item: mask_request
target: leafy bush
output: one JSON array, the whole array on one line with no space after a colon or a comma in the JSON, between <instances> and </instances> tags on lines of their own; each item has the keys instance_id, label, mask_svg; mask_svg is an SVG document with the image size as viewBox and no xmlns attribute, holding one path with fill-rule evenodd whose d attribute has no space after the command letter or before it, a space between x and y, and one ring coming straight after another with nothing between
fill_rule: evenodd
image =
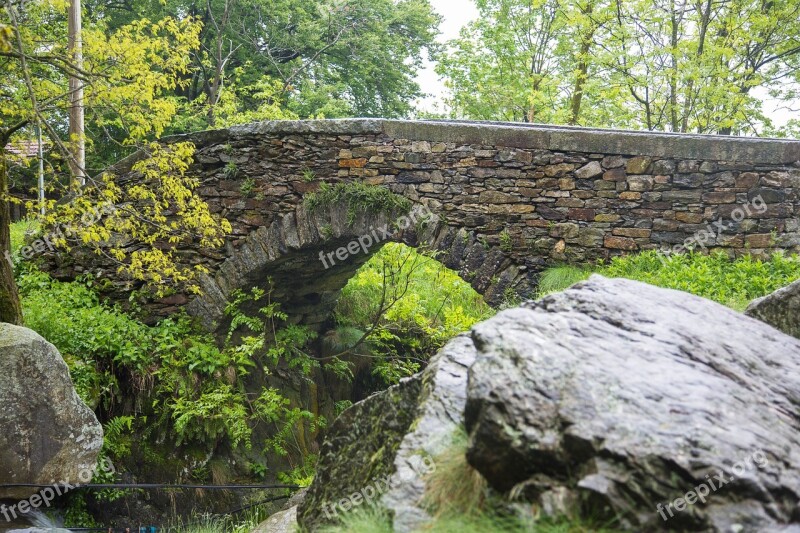
<instances>
[{"instance_id":1,"label":"leafy bush","mask_svg":"<svg viewBox=\"0 0 800 533\"><path fill-rule=\"evenodd\" d=\"M402 244L388 242L351 278L343 290L335 312L340 331L347 328L368 333L366 338L371 352L377 357L373 371L390 384L417 371L423 363L451 338L468 329L474 324L491 316L494 312L474 289L454 272L434 259Z\"/></svg>"},{"instance_id":2,"label":"leafy bush","mask_svg":"<svg viewBox=\"0 0 800 533\"><path fill-rule=\"evenodd\" d=\"M754 299L768 294L800 278L800 257L777 252L765 260L748 255L733 259L721 252L706 255L694 252L666 256L656 251L647 251L639 254L612 258L610 262L597 264L593 267L582 267L566 266L549 269L541 275L539 289L541 295L565 289L576 282L588 278L592 272L609 277L621 277L640 281L662 287L684 291L713 300L741 311Z\"/></svg>"},{"instance_id":3,"label":"leafy bush","mask_svg":"<svg viewBox=\"0 0 800 533\"><path fill-rule=\"evenodd\" d=\"M200 333L185 315L164 320L150 328L117 308L101 303L88 277L81 282L62 283L29 266L19 270L17 279L21 292L26 324L56 346L68 364L77 392L88 405L118 418L111 418L105 452L117 459L123 455L124 433L132 431L133 420L118 416L123 408L123 396L133 394L138 404L147 399L153 411L148 431L159 431L179 445L183 443L201 444L213 449L224 439L234 446L251 447L252 427L258 423L274 424L275 433L264 445L273 453L288 454L287 444L298 424L307 423L313 428L325 423L322 419L293 405L275 389L263 389L258 398L247 398L243 382L259 358L272 367L282 361L307 373L317 364L302 349L314 336L301 326L275 327L275 338L266 342L264 320L285 317L275 304L262 307L259 317L248 317L239 311L238 305L264 296L263 292L250 295L237 294L234 303L227 310L235 328L250 332L238 343L229 342L220 349L210 335Z\"/></svg>"}]
</instances>

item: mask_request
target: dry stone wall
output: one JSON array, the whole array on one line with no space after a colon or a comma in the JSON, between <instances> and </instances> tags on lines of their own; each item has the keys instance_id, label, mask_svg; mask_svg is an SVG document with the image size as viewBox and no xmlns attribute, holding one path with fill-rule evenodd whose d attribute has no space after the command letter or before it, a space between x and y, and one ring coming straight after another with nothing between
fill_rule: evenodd
<instances>
[{"instance_id":1,"label":"dry stone wall","mask_svg":"<svg viewBox=\"0 0 800 533\"><path fill-rule=\"evenodd\" d=\"M305 271L319 281L318 253L357 235L356 229L327 231L336 221L317 220L303 227L305 215L298 212L305 195L325 182L358 181L387 188L440 216L440 226L426 235L409 239L441 251L441 258L494 303L514 292L527 296L535 286L537 273L551 263L591 261L648 249L690 246L724 250L731 254L766 253L776 249L800 251L800 198L800 141L666 134L491 123L354 119L350 120L266 122L173 138L195 142L197 149L193 172L201 178L200 192L214 210L232 222L234 231L225 249L216 254L184 254L188 261L205 263L213 272L203 285L220 302L199 302L193 311L212 319L229 291L255 283L269 272L268 264L292 257L292 275L299 280ZM163 313L189 301L182 295L163 303ZM335 285L341 285L362 261L354 261L349 271L339 271ZM130 164L128 160L117 167L122 174ZM260 245L262 258L250 259Z\"/></svg>"}]
</instances>

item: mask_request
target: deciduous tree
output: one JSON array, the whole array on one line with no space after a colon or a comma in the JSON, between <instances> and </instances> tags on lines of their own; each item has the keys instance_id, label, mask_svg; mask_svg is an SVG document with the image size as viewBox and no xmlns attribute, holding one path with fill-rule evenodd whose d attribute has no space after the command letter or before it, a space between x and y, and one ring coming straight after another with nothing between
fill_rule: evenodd
<instances>
[{"instance_id":1,"label":"deciduous tree","mask_svg":"<svg viewBox=\"0 0 800 533\"><path fill-rule=\"evenodd\" d=\"M155 22L143 18L111 30L102 20L83 27L84 64L77 66L67 52L63 32L55 28L66 28L66 5L63 0L41 0L20 5L8 0L0 20L10 31L10 41L0 53L0 148L15 134L23 134L27 125L38 120L63 159L69 161L71 152L65 130L65 119L70 91L67 77L76 77L84 84L86 107L93 126L101 132L112 128L122 144L150 152L136 167L142 177L136 182L119 183L111 173L88 179L88 187L76 188L67 179L67 201L49 202L43 227L63 229L51 240L64 248L78 243L113 261L123 273L162 292L172 283L191 283L194 272L174 265L170 244L190 238L208 247L219 246L230 227L227 222L211 215L205 202L195 193L198 181L186 173L194 147L183 143L165 149L148 141L160 135L179 110L174 91L185 83L190 68L189 53L198 47L199 24L192 18L163 18ZM20 323L19 306L8 262L3 261L0 273L0 320ZM0 253L7 255L9 218L6 172L0 172L3 195L0 199ZM110 203L116 206L112 211L105 209ZM106 214L98 220L99 211Z\"/></svg>"}]
</instances>

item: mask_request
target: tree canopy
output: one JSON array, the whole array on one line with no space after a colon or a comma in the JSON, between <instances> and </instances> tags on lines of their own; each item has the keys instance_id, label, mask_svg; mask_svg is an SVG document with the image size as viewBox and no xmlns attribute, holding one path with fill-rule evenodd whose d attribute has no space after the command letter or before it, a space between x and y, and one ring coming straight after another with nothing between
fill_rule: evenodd
<instances>
[{"instance_id":1,"label":"tree canopy","mask_svg":"<svg viewBox=\"0 0 800 533\"><path fill-rule=\"evenodd\" d=\"M755 134L787 134L796 121L780 132L765 113L764 99L768 96L780 103L795 102L800 76L800 1L794 0L625 0L476 0L481 16L463 30L437 68L452 90L452 115L459 117L643 129L680 132Z\"/></svg>"},{"instance_id":2,"label":"tree canopy","mask_svg":"<svg viewBox=\"0 0 800 533\"><path fill-rule=\"evenodd\" d=\"M125 24L143 15L152 18L192 16L201 23L200 45L190 53L191 71L186 77L188 83L176 92L184 107L183 120L176 123L176 130L199 129L255 119L360 116L404 117L410 113L412 101L422 94L414 77L425 55L436 51L435 37L439 20L427 0L311 0L300 2L292 0L124 0L120 2L96 2L88 9L95 19L111 19L117 24Z\"/></svg>"}]
</instances>

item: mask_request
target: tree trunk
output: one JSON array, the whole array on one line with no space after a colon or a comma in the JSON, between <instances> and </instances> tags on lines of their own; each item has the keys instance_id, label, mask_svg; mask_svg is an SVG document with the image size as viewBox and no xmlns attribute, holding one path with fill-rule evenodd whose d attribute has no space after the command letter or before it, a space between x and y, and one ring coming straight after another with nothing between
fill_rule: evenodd
<instances>
[{"instance_id":1,"label":"tree trunk","mask_svg":"<svg viewBox=\"0 0 800 533\"><path fill-rule=\"evenodd\" d=\"M577 59L578 66L570 104L570 114L569 125L578 125L580 116L584 87L588 77L589 63L589 55L593 42L595 32L597 28L596 24L591 18L594 7L594 3L589 3L582 11L583 15L590 19L590 25L586 32L580 35L580 39L581 43Z\"/></svg>"},{"instance_id":2,"label":"tree trunk","mask_svg":"<svg viewBox=\"0 0 800 533\"><path fill-rule=\"evenodd\" d=\"M13 274L13 267L10 254L10 227L11 221L8 197L9 191L6 154L4 149L5 140L0 147L0 257L0 295L0 322L6 322L21 325L23 321L21 306L18 293Z\"/></svg>"}]
</instances>

